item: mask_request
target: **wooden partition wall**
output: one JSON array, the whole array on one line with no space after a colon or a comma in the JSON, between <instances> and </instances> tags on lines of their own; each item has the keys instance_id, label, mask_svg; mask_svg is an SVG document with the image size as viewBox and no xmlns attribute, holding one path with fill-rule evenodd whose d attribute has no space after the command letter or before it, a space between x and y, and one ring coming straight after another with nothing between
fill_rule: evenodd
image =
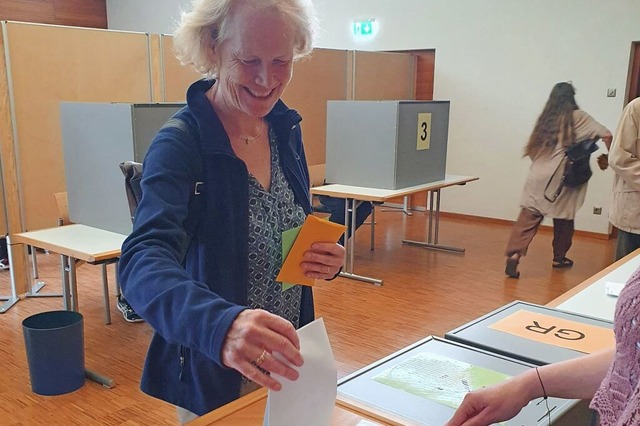
<instances>
[{"instance_id":1,"label":"wooden partition wall","mask_svg":"<svg viewBox=\"0 0 640 426\"><path fill-rule=\"evenodd\" d=\"M25 229L32 230L56 225L57 210L53 194L66 191L63 154L61 139L59 105L61 101L110 102L151 102L151 84L149 62L149 39L148 34L8 22L3 22L9 61L7 65L10 75L15 139L17 143L18 179Z\"/></svg>"},{"instance_id":2,"label":"wooden partition wall","mask_svg":"<svg viewBox=\"0 0 640 426\"><path fill-rule=\"evenodd\" d=\"M293 77L283 96L283 100L291 107L297 110L303 118L301 125L308 165L313 166L325 163L326 143L326 106L328 100L338 100L349 99L349 73L348 52L342 50L316 49L310 57L298 61L294 66Z\"/></svg>"},{"instance_id":3,"label":"wooden partition wall","mask_svg":"<svg viewBox=\"0 0 640 426\"><path fill-rule=\"evenodd\" d=\"M415 58L412 54L376 52L365 52L355 51L353 62L354 77L353 82L353 99L358 100L409 100L414 99L415 71Z\"/></svg>"}]
</instances>

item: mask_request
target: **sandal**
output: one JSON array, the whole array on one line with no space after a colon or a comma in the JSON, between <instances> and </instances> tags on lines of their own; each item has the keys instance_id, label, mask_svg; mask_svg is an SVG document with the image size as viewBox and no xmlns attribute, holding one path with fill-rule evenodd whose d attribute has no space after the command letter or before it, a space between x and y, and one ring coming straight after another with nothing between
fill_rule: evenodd
<instances>
[{"instance_id":1,"label":"sandal","mask_svg":"<svg viewBox=\"0 0 640 426\"><path fill-rule=\"evenodd\" d=\"M505 271L506 275L507 275L512 278L519 278L520 274L518 270L517 272L517 267L519 263L519 259L517 258L509 257L506 261L506 266Z\"/></svg>"},{"instance_id":2,"label":"sandal","mask_svg":"<svg viewBox=\"0 0 640 426\"><path fill-rule=\"evenodd\" d=\"M574 262L571 259L564 257L563 258L559 258L553 259L552 267L555 268L565 268L572 267Z\"/></svg>"}]
</instances>

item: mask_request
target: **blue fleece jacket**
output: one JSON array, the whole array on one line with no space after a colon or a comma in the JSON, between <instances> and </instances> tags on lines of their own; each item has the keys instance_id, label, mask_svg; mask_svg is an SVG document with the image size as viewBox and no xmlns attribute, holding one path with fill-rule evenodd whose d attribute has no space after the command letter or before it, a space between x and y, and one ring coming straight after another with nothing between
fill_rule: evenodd
<instances>
[{"instance_id":1,"label":"blue fleece jacket","mask_svg":"<svg viewBox=\"0 0 640 426\"><path fill-rule=\"evenodd\" d=\"M246 308L248 279L248 173L244 162L235 156L224 128L205 95L215 81L202 80L192 84L187 93L187 106L173 116L188 126L188 132L172 125L163 127L152 142L143 164L142 197L135 215L133 231L123 244L119 273L123 293L136 312L152 326L155 332L147 355L140 388L148 394L201 415L237 398L239 394L241 374L222 365L221 350L227 332L238 314ZM279 101L265 119L276 133L282 169L298 203L310 214L309 178L301 137L300 116ZM312 291L306 286L303 290L300 318L300 327L314 319ZM200 195L194 195L195 182L204 182L196 187Z\"/></svg>"}]
</instances>

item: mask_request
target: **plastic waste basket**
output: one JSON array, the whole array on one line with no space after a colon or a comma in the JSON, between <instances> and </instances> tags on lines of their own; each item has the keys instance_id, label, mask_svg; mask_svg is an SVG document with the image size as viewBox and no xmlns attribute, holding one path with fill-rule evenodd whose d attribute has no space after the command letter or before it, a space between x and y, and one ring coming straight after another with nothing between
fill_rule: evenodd
<instances>
[{"instance_id":1,"label":"plastic waste basket","mask_svg":"<svg viewBox=\"0 0 640 426\"><path fill-rule=\"evenodd\" d=\"M23 320L22 324L32 389L34 393L42 395L57 395L72 392L82 387L85 381L83 317L80 313L72 311L51 311L33 315Z\"/></svg>"}]
</instances>

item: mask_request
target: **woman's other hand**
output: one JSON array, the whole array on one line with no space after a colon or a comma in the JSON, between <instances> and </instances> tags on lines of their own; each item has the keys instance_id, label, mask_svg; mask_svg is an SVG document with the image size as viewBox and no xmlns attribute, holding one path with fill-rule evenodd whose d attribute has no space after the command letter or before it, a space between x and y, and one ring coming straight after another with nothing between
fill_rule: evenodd
<instances>
[{"instance_id":1,"label":"woman's other hand","mask_svg":"<svg viewBox=\"0 0 640 426\"><path fill-rule=\"evenodd\" d=\"M606 170L608 167L608 155L606 154L600 154L602 155L598 156L597 161L598 165L601 170Z\"/></svg>"},{"instance_id":2,"label":"woman's other hand","mask_svg":"<svg viewBox=\"0 0 640 426\"><path fill-rule=\"evenodd\" d=\"M304 253L304 260L301 266L304 271L307 278L318 279L332 279L340 270L344 263L345 255L345 251L344 247L336 243L317 242L312 245L311 250Z\"/></svg>"},{"instance_id":3,"label":"woman's other hand","mask_svg":"<svg viewBox=\"0 0 640 426\"><path fill-rule=\"evenodd\" d=\"M247 309L240 313L232 324L227 333L222 349L222 361L225 366L235 369L254 382L275 391L279 391L282 386L280 382L267 373L273 373L291 380L296 380L299 375L296 370L273 356L273 352L278 352L289 363L294 366L302 366L303 359L300 353L299 339L295 329L289 321L263 310L257 310Z\"/></svg>"},{"instance_id":4,"label":"woman's other hand","mask_svg":"<svg viewBox=\"0 0 640 426\"><path fill-rule=\"evenodd\" d=\"M502 383L468 393L464 398L462 403L453 416L445 426L484 426L508 420L517 415L530 401L525 392L519 390L516 377Z\"/></svg>"}]
</instances>

